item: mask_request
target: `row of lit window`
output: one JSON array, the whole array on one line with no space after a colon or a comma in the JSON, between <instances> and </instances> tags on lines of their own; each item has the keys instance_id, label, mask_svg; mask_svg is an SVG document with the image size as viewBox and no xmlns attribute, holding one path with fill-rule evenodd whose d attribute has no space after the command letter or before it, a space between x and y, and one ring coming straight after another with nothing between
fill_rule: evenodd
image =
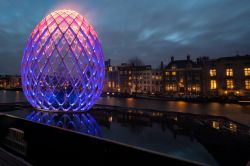
<instances>
[{"instance_id":1,"label":"row of lit window","mask_svg":"<svg viewBox=\"0 0 250 166\"><path fill-rule=\"evenodd\" d=\"M108 81L110 82L108 82L108 86L109 88L113 87L114 89L115 85L115 82Z\"/></svg>"},{"instance_id":2,"label":"row of lit window","mask_svg":"<svg viewBox=\"0 0 250 166\"><path fill-rule=\"evenodd\" d=\"M234 81L230 79L226 80L226 85L227 89L233 89L234 87ZM210 80L210 89L213 90L217 89L217 84L216 80ZM249 90L250 88L250 80L245 80L245 89Z\"/></svg>"},{"instance_id":3,"label":"row of lit window","mask_svg":"<svg viewBox=\"0 0 250 166\"><path fill-rule=\"evenodd\" d=\"M231 76L231 78L234 74L234 73L232 68L227 68L226 71L226 76ZM210 69L209 73L211 77L216 76L216 69ZM250 68L244 68L244 75L246 76L250 76Z\"/></svg>"},{"instance_id":4,"label":"row of lit window","mask_svg":"<svg viewBox=\"0 0 250 166\"><path fill-rule=\"evenodd\" d=\"M168 91L177 91L177 84L167 84L165 88L167 92ZM200 86L201 85L197 84L192 86L190 85L188 85L187 88L188 91L195 91L199 92L200 90ZM180 88L184 88L184 86L181 86L179 85Z\"/></svg>"},{"instance_id":5,"label":"row of lit window","mask_svg":"<svg viewBox=\"0 0 250 166\"><path fill-rule=\"evenodd\" d=\"M164 73L167 75L165 76L171 76L169 75L176 76L176 72L174 71L172 72L168 72Z\"/></svg>"}]
</instances>

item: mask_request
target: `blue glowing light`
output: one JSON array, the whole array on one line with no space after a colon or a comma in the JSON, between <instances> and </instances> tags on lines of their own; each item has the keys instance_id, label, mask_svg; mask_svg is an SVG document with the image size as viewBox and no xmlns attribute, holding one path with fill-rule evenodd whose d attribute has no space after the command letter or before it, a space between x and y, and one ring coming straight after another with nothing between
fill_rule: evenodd
<instances>
[{"instance_id":1,"label":"blue glowing light","mask_svg":"<svg viewBox=\"0 0 250 166\"><path fill-rule=\"evenodd\" d=\"M102 90L105 72L104 57L100 42L96 33L92 27L86 20L85 18L75 11L67 10L60 10L51 13L47 16L36 26L26 44L22 60L21 68L22 84L24 93L30 104L34 107L40 109L56 111L83 111L88 110L93 106L100 95Z\"/></svg>"},{"instance_id":2,"label":"blue glowing light","mask_svg":"<svg viewBox=\"0 0 250 166\"><path fill-rule=\"evenodd\" d=\"M88 113L73 114L69 114L63 113L63 114L48 112L37 111L33 111L28 115L27 115L25 119L36 122L59 127L79 132L96 136L101 137L102 137L102 132L100 127L93 117Z\"/></svg>"}]
</instances>

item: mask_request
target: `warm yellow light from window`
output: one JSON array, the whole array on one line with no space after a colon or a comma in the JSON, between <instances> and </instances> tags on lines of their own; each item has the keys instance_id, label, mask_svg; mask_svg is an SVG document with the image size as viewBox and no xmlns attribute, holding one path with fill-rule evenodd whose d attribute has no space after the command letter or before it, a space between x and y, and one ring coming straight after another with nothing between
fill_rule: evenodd
<instances>
[{"instance_id":1,"label":"warm yellow light from window","mask_svg":"<svg viewBox=\"0 0 250 166\"><path fill-rule=\"evenodd\" d=\"M226 68L226 76L233 76L233 69L232 68L228 68L227 70Z\"/></svg>"},{"instance_id":2,"label":"warm yellow light from window","mask_svg":"<svg viewBox=\"0 0 250 166\"><path fill-rule=\"evenodd\" d=\"M133 77L129 76L129 80L133 79L131 78Z\"/></svg>"},{"instance_id":3,"label":"warm yellow light from window","mask_svg":"<svg viewBox=\"0 0 250 166\"><path fill-rule=\"evenodd\" d=\"M111 72L112 71L112 67L110 67L107 69Z\"/></svg>"},{"instance_id":4,"label":"warm yellow light from window","mask_svg":"<svg viewBox=\"0 0 250 166\"><path fill-rule=\"evenodd\" d=\"M245 89L249 90L250 88L250 80L245 80Z\"/></svg>"},{"instance_id":5,"label":"warm yellow light from window","mask_svg":"<svg viewBox=\"0 0 250 166\"><path fill-rule=\"evenodd\" d=\"M175 70L173 73L172 71L172 75L175 76L176 74Z\"/></svg>"},{"instance_id":6,"label":"warm yellow light from window","mask_svg":"<svg viewBox=\"0 0 250 166\"><path fill-rule=\"evenodd\" d=\"M244 72L245 76L250 76L250 68L244 68Z\"/></svg>"},{"instance_id":7,"label":"warm yellow light from window","mask_svg":"<svg viewBox=\"0 0 250 166\"><path fill-rule=\"evenodd\" d=\"M211 80L210 83L210 89L213 90L217 88L217 84L216 80Z\"/></svg>"},{"instance_id":8,"label":"warm yellow light from window","mask_svg":"<svg viewBox=\"0 0 250 166\"><path fill-rule=\"evenodd\" d=\"M227 89L233 89L234 88L234 84L233 80L227 80L226 84L227 82Z\"/></svg>"},{"instance_id":9,"label":"warm yellow light from window","mask_svg":"<svg viewBox=\"0 0 250 166\"><path fill-rule=\"evenodd\" d=\"M176 69L176 66L172 65L174 66L171 66L171 69Z\"/></svg>"},{"instance_id":10,"label":"warm yellow light from window","mask_svg":"<svg viewBox=\"0 0 250 166\"><path fill-rule=\"evenodd\" d=\"M210 69L210 74L211 78L212 76L216 76L216 69Z\"/></svg>"},{"instance_id":11,"label":"warm yellow light from window","mask_svg":"<svg viewBox=\"0 0 250 166\"><path fill-rule=\"evenodd\" d=\"M166 76L169 76L169 72L166 72Z\"/></svg>"},{"instance_id":12,"label":"warm yellow light from window","mask_svg":"<svg viewBox=\"0 0 250 166\"><path fill-rule=\"evenodd\" d=\"M111 82L108 82L108 86L110 89L111 85Z\"/></svg>"}]
</instances>

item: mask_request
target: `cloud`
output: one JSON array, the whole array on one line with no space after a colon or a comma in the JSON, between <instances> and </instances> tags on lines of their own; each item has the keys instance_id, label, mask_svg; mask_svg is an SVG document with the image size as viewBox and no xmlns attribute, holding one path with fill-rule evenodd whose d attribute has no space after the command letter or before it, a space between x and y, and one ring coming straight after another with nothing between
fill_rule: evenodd
<instances>
[{"instance_id":1,"label":"cloud","mask_svg":"<svg viewBox=\"0 0 250 166\"><path fill-rule=\"evenodd\" d=\"M106 58L110 58L114 64L122 63L135 56L139 57L146 63L157 67L162 60L165 64L169 62L170 56L174 56L178 59L185 58L187 53L190 53L193 58L206 55L212 58L220 56L231 56L236 54L236 50L239 50L240 54L250 54L250 27L249 20L250 10L249 8L250 2L245 0L240 2L233 0L213 0L207 1L191 0L187 1L163 0L152 1L142 0L125 0L87 0L83 1L77 0L69 2L67 1L52 1L47 0L36 2L29 0L20 2L17 0L2 2L0 8L0 59L6 58L6 62L10 63L11 65L18 66L20 58L25 43L30 33L37 23L52 10L62 7L69 6L84 15L94 27L98 33L101 40ZM0 73L19 73L18 67L9 68L4 66L4 62L0 61Z\"/></svg>"}]
</instances>

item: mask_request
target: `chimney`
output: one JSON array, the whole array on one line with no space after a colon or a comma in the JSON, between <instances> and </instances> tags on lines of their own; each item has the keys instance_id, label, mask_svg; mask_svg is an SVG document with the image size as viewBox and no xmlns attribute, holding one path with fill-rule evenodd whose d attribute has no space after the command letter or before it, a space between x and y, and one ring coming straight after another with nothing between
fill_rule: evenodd
<instances>
[{"instance_id":1,"label":"chimney","mask_svg":"<svg viewBox=\"0 0 250 166\"><path fill-rule=\"evenodd\" d=\"M188 53L187 57L187 61L190 61L190 55Z\"/></svg>"},{"instance_id":2,"label":"chimney","mask_svg":"<svg viewBox=\"0 0 250 166\"><path fill-rule=\"evenodd\" d=\"M163 69L164 63L163 65L163 61L161 61L160 68L161 69Z\"/></svg>"},{"instance_id":3,"label":"chimney","mask_svg":"<svg viewBox=\"0 0 250 166\"><path fill-rule=\"evenodd\" d=\"M171 62L173 62L174 61L174 57L172 55L171 57Z\"/></svg>"}]
</instances>

